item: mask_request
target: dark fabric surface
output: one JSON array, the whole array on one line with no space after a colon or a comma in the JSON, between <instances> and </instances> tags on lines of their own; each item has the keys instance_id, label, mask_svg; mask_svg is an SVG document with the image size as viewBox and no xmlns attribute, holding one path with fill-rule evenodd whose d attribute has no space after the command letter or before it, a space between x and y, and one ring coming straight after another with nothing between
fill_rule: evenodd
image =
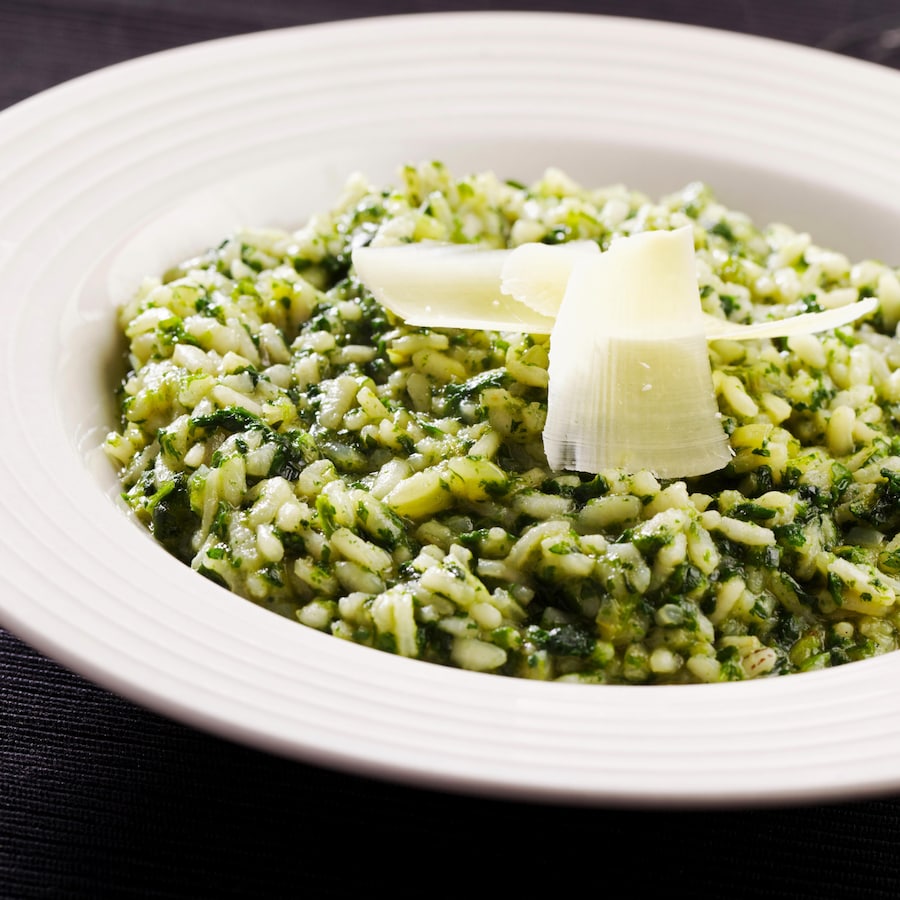
<instances>
[{"instance_id":1,"label":"dark fabric surface","mask_svg":"<svg viewBox=\"0 0 900 900\"><path fill-rule=\"evenodd\" d=\"M402 897L581 892L645 897L661 890L674 897L892 898L900 895L900 797L881 797L825 806L678 812L568 808L449 795L355 777L268 756L161 718L82 680L0 629L0 897L344 897L379 889ZM226 35L338 18L457 9L549 9L649 17L718 27L824 47L900 67L900 4L888 0L676 2L672 0L536 3L345 2L337 6L277 0L0 0L0 108L87 71L145 53Z\"/></svg>"}]
</instances>

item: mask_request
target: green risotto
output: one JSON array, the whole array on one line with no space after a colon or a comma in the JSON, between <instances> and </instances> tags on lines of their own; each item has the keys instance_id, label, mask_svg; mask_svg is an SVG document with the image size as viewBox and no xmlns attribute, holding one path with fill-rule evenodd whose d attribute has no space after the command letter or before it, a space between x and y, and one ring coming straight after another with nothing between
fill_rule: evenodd
<instances>
[{"instance_id":1,"label":"green risotto","mask_svg":"<svg viewBox=\"0 0 900 900\"><path fill-rule=\"evenodd\" d=\"M124 501L159 542L178 559L228 590L293 621L348 641L432 663L515 677L592 683L657 684L731 681L829 668L898 648L900 569L900 290L899 269L874 261L853 261L783 224L760 226L721 203L699 182L657 200L620 185L587 189L555 169L528 186L481 173L458 177L437 162L404 167L387 189L353 176L333 207L294 232L248 228L144 285L120 311L129 369L118 391L122 422L104 446L120 472ZM410 327L378 304L355 276L350 257L355 247L432 240L506 248L529 242L595 241L605 250L615 236L692 226L703 311L741 324L829 308L876 296L877 312L851 326L787 338L708 342L714 388L733 456L724 470L691 479L658 479L651 471L558 472L548 469L541 439L547 412L548 335Z\"/></svg>"}]
</instances>

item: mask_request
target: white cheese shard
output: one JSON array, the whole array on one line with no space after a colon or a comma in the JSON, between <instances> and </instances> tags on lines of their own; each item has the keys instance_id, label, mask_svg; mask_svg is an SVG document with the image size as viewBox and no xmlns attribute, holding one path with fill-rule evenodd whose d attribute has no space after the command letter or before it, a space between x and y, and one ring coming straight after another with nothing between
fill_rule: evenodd
<instances>
[{"instance_id":1,"label":"white cheese shard","mask_svg":"<svg viewBox=\"0 0 900 900\"><path fill-rule=\"evenodd\" d=\"M411 325L438 328L463 328L549 334L553 326L553 319L501 292L501 272L509 256L509 250L485 249L479 245L420 242L393 246L359 247L353 251L352 260L357 276L372 293L377 301Z\"/></svg>"},{"instance_id":2,"label":"white cheese shard","mask_svg":"<svg viewBox=\"0 0 900 900\"><path fill-rule=\"evenodd\" d=\"M765 320L748 324L735 323L704 314L704 321L708 340L742 340L784 337L802 334L811 334L844 326L875 311L879 302L877 297L868 297L845 305L817 312L810 312L778 319Z\"/></svg>"},{"instance_id":3,"label":"white cheese shard","mask_svg":"<svg viewBox=\"0 0 900 900\"><path fill-rule=\"evenodd\" d=\"M697 476L725 467L732 455L716 400L696 276L692 230L688 227L675 230L646 232L614 241L606 253L575 263L550 339L548 410L543 445L551 468L597 473L607 468L620 467L630 471L646 469L663 478Z\"/></svg>"}]
</instances>

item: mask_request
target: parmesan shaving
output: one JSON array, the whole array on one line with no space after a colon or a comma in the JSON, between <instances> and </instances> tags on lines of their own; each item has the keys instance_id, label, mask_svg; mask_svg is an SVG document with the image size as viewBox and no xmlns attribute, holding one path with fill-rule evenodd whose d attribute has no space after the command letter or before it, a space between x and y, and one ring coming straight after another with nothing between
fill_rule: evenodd
<instances>
[{"instance_id":1,"label":"parmesan shaving","mask_svg":"<svg viewBox=\"0 0 900 900\"><path fill-rule=\"evenodd\" d=\"M579 260L574 267L551 334L547 422L542 434L549 467L596 473L613 466L632 471L647 469L664 478L700 475L725 467L732 455L717 406L696 279L691 229L648 232L615 241L605 254Z\"/></svg>"},{"instance_id":2,"label":"parmesan shaving","mask_svg":"<svg viewBox=\"0 0 900 900\"><path fill-rule=\"evenodd\" d=\"M423 242L380 247L361 247L354 250L352 260L357 275L380 303L409 324L423 327L480 329L546 334L552 330L553 319L501 291L501 272L509 257L508 250L485 249L478 245Z\"/></svg>"}]
</instances>

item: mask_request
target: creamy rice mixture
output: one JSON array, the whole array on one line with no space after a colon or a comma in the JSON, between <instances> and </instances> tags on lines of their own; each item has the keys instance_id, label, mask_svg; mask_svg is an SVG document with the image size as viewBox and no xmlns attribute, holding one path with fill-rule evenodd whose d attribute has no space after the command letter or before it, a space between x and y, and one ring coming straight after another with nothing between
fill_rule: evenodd
<instances>
[{"instance_id":1,"label":"creamy rice mixture","mask_svg":"<svg viewBox=\"0 0 900 900\"><path fill-rule=\"evenodd\" d=\"M624 186L585 188L555 169L527 187L486 173L456 176L438 162L404 167L387 189L353 176L334 206L294 232L249 228L159 277L150 276L119 316L128 347L128 372L120 387L121 424L106 442L130 508L172 555L227 589L307 627L377 649L450 666L525 678L601 683L654 684L739 680L835 666L897 649L900 570L900 343L894 335L900 315L899 269L874 261L853 261L783 224L760 226L725 206L701 183L656 200ZM536 241L596 240L604 249L615 235L693 226L703 309L741 323L828 308L873 295L879 310L865 321L817 335L709 344L715 390L734 456L726 470L687 480L660 480L648 471L561 472L547 470L541 436L547 410L548 336L411 328L378 305L353 274L352 248L430 239L505 247Z\"/></svg>"}]
</instances>

